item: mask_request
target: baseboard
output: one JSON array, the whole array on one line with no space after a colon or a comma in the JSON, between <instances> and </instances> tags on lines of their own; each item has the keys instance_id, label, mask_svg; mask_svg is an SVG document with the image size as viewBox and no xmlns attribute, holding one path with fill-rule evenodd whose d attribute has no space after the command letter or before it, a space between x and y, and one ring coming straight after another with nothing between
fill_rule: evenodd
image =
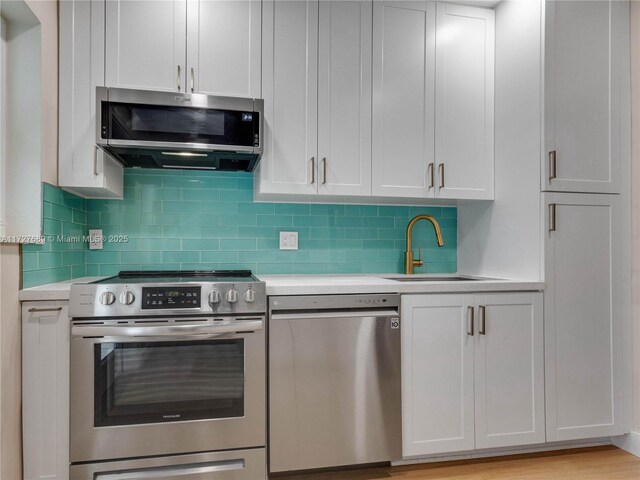
<instances>
[{"instance_id":1,"label":"baseboard","mask_svg":"<svg viewBox=\"0 0 640 480\"><path fill-rule=\"evenodd\" d=\"M628 434L623 435L614 437L611 437L612 444L640 458L640 432L633 431Z\"/></svg>"},{"instance_id":2,"label":"baseboard","mask_svg":"<svg viewBox=\"0 0 640 480\"><path fill-rule=\"evenodd\" d=\"M520 447L503 448L499 448L461 452L454 454L438 454L427 456L410 458L391 462L393 466L440 462L472 459L514 455L580 448L610 445L613 443L614 438L624 438L622 437L609 437L586 440L547 443L539 445L528 445ZM640 451L640 433L636 433L636 442L637 451Z\"/></svg>"}]
</instances>

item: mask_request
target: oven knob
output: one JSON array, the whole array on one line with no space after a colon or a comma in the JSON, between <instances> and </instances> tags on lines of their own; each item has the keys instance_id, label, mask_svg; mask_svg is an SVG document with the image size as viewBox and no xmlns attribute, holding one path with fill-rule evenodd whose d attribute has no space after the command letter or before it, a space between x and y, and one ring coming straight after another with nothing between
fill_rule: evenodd
<instances>
[{"instance_id":1,"label":"oven knob","mask_svg":"<svg viewBox=\"0 0 640 480\"><path fill-rule=\"evenodd\" d=\"M244 296L244 300L248 303L253 303L255 300L255 291L251 288L250 288L245 292Z\"/></svg>"},{"instance_id":2,"label":"oven knob","mask_svg":"<svg viewBox=\"0 0 640 480\"><path fill-rule=\"evenodd\" d=\"M124 304L125 305L130 305L134 302L135 298L135 296L132 291L127 290L120 295L120 303Z\"/></svg>"},{"instance_id":3,"label":"oven knob","mask_svg":"<svg viewBox=\"0 0 640 480\"><path fill-rule=\"evenodd\" d=\"M236 303L238 300L238 292L235 290L232 289L228 291L226 295L226 300L230 303Z\"/></svg>"},{"instance_id":4,"label":"oven knob","mask_svg":"<svg viewBox=\"0 0 640 480\"><path fill-rule=\"evenodd\" d=\"M101 293L99 300L101 304L106 305L110 305L114 303L116 298L115 299L115 295L112 292L108 291Z\"/></svg>"},{"instance_id":5,"label":"oven knob","mask_svg":"<svg viewBox=\"0 0 640 480\"><path fill-rule=\"evenodd\" d=\"M208 300L209 304L216 304L220 302L221 301L221 297L220 292L214 289L209 294Z\"/></svg>"}]
</instances>

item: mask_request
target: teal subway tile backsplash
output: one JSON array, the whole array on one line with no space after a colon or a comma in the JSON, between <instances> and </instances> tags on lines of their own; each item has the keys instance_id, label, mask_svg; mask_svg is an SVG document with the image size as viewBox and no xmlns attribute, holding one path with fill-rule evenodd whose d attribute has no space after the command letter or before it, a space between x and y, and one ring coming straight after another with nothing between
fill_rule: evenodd
<instances>
[{"instance_id":1,"label":"teal subway tile backsplash","mask_svg":"<svg viewBox=\"0 0 640 480\"><path fill-rule=\"evenodd\" d=\"M23 246L23 288L86 276L87 269L86 260L87 244L82 241L82 236L87 234L86 223L86 200L47 184L43 184L43 235L45 240L44 244L27 244Z\"/></svg>"},{"instance_id":2,"label":"teal subway tile backsplash","mask_svg":"<svg viewBox=\"0 0 640 480\"><path fill-rule=\"evenodd\" d=\"M457 240L457 209L452 207L435 207L270 203L253 203L253 175L244 173L147 170L129 170L125 171L125 200L84 200L50 186L45 186L45 234L87 234L89 228L101 228L105 237L104 250L88 250L85 244L67 245L54 242L39 246L25 246L23 264L25 287L86 275L112 275L123 269L143 269L248 268L259 274L388 273L402 273L406 225L413 216L420 213L433 214L441 224L446 247L437 247L432 227L428 222L419 222L414 229L414 250L422 249L427 267L416 269L417 273L456 273ZM280 251L278 247L279 231L299 232L299 251Z\"/></svg>"},{"instance_id":3,"label":"teal subway tile backsplash","mask_svg":"<svg viewBox=\"0 0 640 480\"><path fill-rule=\"evenodd\" d=\"M128 243L104 245L110 253L120 252L120 262L134 268L249 268L258 274L279 273L359 273L367 272L402 273L406 225L412 216L419 213L431 213L442 223L445 246L442 250L437 247L431 225L423 221L415 227L414 248L422 247L424 257L433 259L427 265L426 271L436 273L452 273L456 271L456 208L395 206L253 203L253 175L243 173L176 171L146 170L125 170L125 197L123 201L87 200L87 228L117 227L117 233L128 237ZM91 274L105 275L114 273L114 259L94 250L86 253ZM279 251L278 246L279 231L299 231L299 251ZM156 253L162 254L160 264Z\"/></svg>"}]
</instances>

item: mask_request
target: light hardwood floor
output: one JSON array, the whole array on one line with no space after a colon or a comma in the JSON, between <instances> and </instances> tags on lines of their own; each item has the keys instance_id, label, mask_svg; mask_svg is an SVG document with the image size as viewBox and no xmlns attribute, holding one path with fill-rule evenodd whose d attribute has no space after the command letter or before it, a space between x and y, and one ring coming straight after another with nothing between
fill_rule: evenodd
<instances>
[{"instance_id":1,"label":"light hardwood floor","mask_svg":"<svg viewBox=\"0 0 640 480\"><path fill-rule=\"evenodd\" d=\"M396 467L375 468L337 472L329 472L310 474L278 476L277 480L382 480L386 479L407 480L433 480L437 479L452 480L621 480L640 480L640 459L626 452L611 446L599 447L503 457Z\"/></svg>"}]
</instances>

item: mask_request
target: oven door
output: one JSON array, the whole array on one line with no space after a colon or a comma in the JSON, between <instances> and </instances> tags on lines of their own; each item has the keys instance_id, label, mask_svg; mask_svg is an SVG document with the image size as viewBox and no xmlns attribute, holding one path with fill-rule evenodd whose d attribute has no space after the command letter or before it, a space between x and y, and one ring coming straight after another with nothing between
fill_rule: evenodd
<instances>
[{"instance_id":1,"label":"oven door","mask_svg":"<svg viewBox=\"0 0 640 480\"><path fill-rule=\"evenodd\" d=\"M72 463L89 461L242 448L262 447L265 443L265 352L264 317L220 321L211 319L162 319L139 322L125 320L96 322L76 321L72 323L71 360L70 459Z\"/></svg>"}]
</instances>

